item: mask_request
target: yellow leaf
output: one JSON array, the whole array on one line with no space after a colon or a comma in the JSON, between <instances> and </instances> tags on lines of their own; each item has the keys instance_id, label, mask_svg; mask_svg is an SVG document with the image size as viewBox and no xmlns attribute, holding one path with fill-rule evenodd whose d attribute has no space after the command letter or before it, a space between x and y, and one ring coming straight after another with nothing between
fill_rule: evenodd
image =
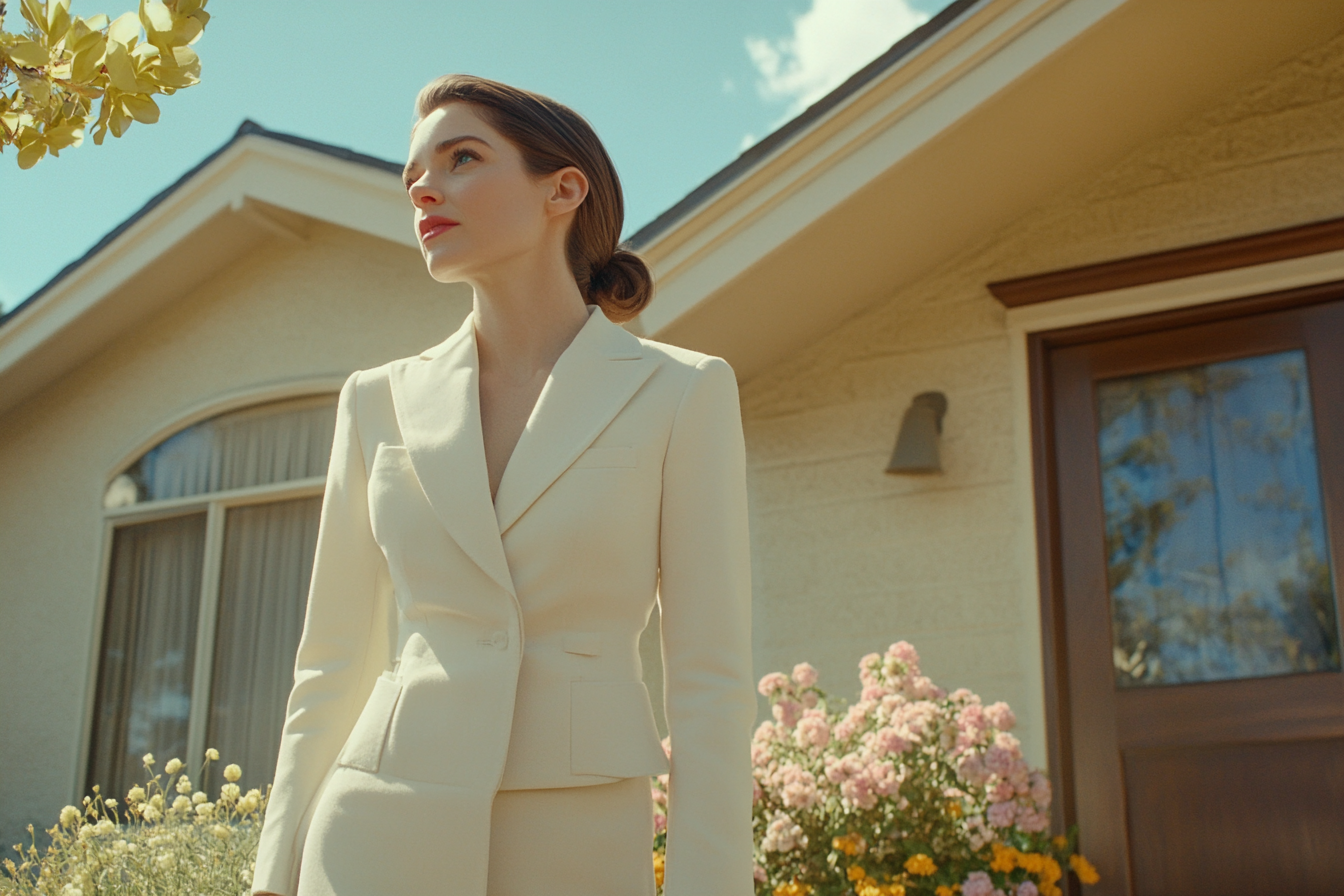
<instances>
[{"instance_id":1,"label":"yellow leaf","mask_svg":"<svg viewBox=\"0 0 1344 896\"><path fill-rule=\"evenodd\" d=\"M20 70L15 72L21 91L38 106L46 106L50 98L51 84L47 79L41 77L29 75Z\"/></svg>"},{"instance_id":2,"label":"yellow leaf","mask_svg":"<svg viewBox=\"0 0 1344 896\"><path fill-rule=\"evenodd\" d=\"M120 16L109 25L107 35L108 40L123 44L129 49L140 38L140 23L136 13L128 12Z\"/></svg>"},{"instance_id":3,"label":"yellow leaf","mask_svg":"<svg viewBox=\"0 0 1344 896\"><path fill-rule=\"evenodd\" d=\"M173 30L173 15L171 10L159 0L141 0L139 10L139 20L147 32L167 32Z\"/></svg>"},{"instance_id":4,"label":"yellow leaf","mask_svg":"<svg viewBox=\"0 0 1344 896\"><path fill-rule=\"evenodd\" d=\"M21 39L15 42L4 51L15 64L29 68L36 68L47 65L50 61L50 52L41 44L32 40Z\"/></svg>"},{"instance_id":5,"label":"yellow leaf","mask_svg":"<svg viewBox=\"0 0 1344 896\"><path fill-rule=\"evenodd\" d=\"M113 86L119 91L132 94L144 92L144 88L137 79L134 65L125 45L121 43L109 40L106 55L104 60L109 78Z\"/></svg>"},{"instance_id":6,"label":"yellow leaf","mask_svg":"<svg viewBox=\"0 0 1344 896\"><path fill-rule=\"evenodd\" d=\"M146 124L153 124L159 120L160 112L159 107L149 95L126 95L121 98L122 105L135 120Z\"/></svg>"},{"instance_id":7,"label":"yellow leaf","mask_svg":"<svg viewBox=\"0 0 1344 896\"><path fill-rule=\"evenodd\" d=\"M106 42L97 34L98 40L76 52L72 65L73 78L80 82L90 82L99 74L99 70L106 53Z\"/></svg>"},{"instance_id":8,"label":"yellow leaf","mask_svg":"<svg viewBox=\"0 0 1344 896\"><path fill-rule=\"evenodd\" d=\"M66 34L70 27L71 17L69 12L70 0L48 0L47 17L47 32L54 39L58 39Z\"/></svg>"},{"instance_id":9,"label":"yellow leaf","mask_svg":"<svg viewBox=\"0 0 1344 896\"><path fill-rule=\"evenodd\" d=\"M41 0L22 0L21 5L21 12L24 18L36 29L40 31L44 31L46 23L46 16Z\"/></svg>"},{"instance_id":10,"label":"yellow leaf","mask_svg":"<svg viewBox=\"0 0 1344 896\"><path fill-rule=\"evenodd\" d=\"M105 14L98 14L83 21L84 21L88 28L99 31L109 26L109 17Z\"/></svg>"},{"instance_id":11,"label":"yellow leaf","mask_svg":"<svg viewBox=\"0 0 1344 896\"><path fill-rule=\"evenodd\" d=\"M108 125L114 137L121 137L129 127L132 122L131 117L119 108L113 110L112 114L110 115Z\"/></svg>"},{"instance_id":12,"label":"yellow leaf","mask_svg":"<svg viewBox=\"0 0 1344 896\"><path fill-rule=\"evenodd\" d=\"M46 153L47 147L39 132L31 128L25 128L19 137L17 142L19 146L18 161L20 168L25 169L33 167Z\"/></svg>"},{"instance_id":13,"label":"yellow leaf","mask_svg":"<svg viewBox=\"0 0 1344 896\"><path fill-rule=\"evenodd\" d=\"M82 126L78 124L68 124L48 129L45 133L45 140L54 156L61 149L73 146L77 147L82 143L84 135Z\"/></svg>"}]
</instances>

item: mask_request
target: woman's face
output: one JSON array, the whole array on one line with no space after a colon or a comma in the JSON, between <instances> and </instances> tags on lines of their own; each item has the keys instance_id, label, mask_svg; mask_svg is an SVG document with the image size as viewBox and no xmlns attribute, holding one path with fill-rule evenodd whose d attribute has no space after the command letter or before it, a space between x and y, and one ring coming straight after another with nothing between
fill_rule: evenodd
<instances>
[{"instance_id":1,"label":"woman's face","mask_svg":"<svg viewBox=\"0 0 1344 896\"><path fill-rule=\"evenodd\" d=\"M485 272L541 251L563 250L563 236L573 208L555 202L557 188L570 168L539 178L529 173L519 150L466 103L454 102L433 112L420 121L413 132L404 178L413 205L416 233L431 276L442 282L473 280Z\"/></svg>"}]
</instances>

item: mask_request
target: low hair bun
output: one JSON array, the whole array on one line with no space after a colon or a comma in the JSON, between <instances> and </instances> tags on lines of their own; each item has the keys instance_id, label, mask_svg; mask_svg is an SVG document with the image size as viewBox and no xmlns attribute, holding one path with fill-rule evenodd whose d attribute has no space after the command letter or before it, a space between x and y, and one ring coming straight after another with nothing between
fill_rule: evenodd
<instances>
[{"instance_id":1,"label":"low hair bun","mask_svg":"<svg viewBox=\"0 0 1344 896\"><path fill-rule=\"evenodd\" d=\"M588 303L598 305L608 318L617 322L623 322L637 315L652 300L653 282L651 272L642 258L630 251L617 249L605 265L592 271L584 290L585 298Z\"/></svg>"}]
</instances>

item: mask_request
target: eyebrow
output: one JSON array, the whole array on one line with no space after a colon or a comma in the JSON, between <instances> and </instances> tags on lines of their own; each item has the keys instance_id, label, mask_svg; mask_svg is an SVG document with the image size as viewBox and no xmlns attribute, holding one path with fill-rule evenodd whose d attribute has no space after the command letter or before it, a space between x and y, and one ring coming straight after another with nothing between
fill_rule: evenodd
<instances>
[{"instance_id":1,"label":"eyebrow","mask_svg":"<svg viewBox=\"0 0 1344 896\"><path fill-rule=\"evenodd\" d=\"M434 147L433 154L435 156L442 154L456 145L468 141L473 141L481 143L488 147L490 146L488 141L473 135L462 135L441 141ZM409 179L414 163L409 160L403 169L402 176L403 182L409 184Z\"/></svg>"}]
</instances>

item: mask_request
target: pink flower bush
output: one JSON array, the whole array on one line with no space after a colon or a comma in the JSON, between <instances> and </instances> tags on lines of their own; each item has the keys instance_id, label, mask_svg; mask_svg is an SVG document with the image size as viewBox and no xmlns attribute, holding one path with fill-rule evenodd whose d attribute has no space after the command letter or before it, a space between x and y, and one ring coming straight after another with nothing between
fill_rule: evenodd
<instances>
[{"instance_id":1,"label":"pink flower bush","mask_svg":"<svg viewBox=\"0 0 1344 896\"><path fill-rule=\"evenodd\" d=\"M1051 794L1049 779L1024 760L1012 710L1002 701L986 705L968 689L946 692L922 673L916 648L903 641L859 661L859 700L842 708L817 687L819 673L808 663L798 663L789 675L774 672L761 678L758 691L771 702L771 718L758 726L750 749L755 781L754 816L757 844L755 877L758 894L799 893L827 896L879 893L943 896L958 889L963 896L1059 896L1062 874L1073 854L1073 837L1049 838Z\"/></svg>"}]
</instances>

